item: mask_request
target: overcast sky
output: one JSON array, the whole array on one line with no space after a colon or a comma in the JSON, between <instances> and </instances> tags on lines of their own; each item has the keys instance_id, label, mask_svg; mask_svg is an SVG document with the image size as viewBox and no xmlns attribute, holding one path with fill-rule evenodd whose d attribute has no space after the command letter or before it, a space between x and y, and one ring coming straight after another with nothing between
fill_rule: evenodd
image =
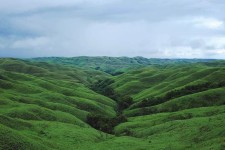
<instances>
[{"instance_id":1,"label":"overcast sky","mask_svg":"<svg viewBox=\"0 0 225 150\"><path fill-rule=\"evenodd\" d=\"M31 0L0 0L0 57L31 57L54 56L64 56L68 57L77 56L141 56L151 58L214 58L225 59L225 0Z\"/></svg>"}]
</instances>

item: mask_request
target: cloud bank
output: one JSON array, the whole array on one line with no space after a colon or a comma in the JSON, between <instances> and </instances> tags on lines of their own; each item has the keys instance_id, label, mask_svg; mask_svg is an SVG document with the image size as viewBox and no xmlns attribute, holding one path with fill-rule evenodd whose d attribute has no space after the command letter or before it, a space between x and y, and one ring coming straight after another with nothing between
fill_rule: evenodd
<instances>
[{"instance_id":1,"label":"cloud bank","mask_svg":"<svg viewBox=\"0 0 225 150\"><path fill-rule=\"evenodd\" d=\"M12 0L0 0L0 57L31 57L54 56L64 56L68 57L77 56L127 56L131 57L136 56L142 56L152 58L212 58L225 59L225 0L219 0L144 0L140 1L136 0L58 0L22 0L18 1Z\"/></svg>"}]
</instances>

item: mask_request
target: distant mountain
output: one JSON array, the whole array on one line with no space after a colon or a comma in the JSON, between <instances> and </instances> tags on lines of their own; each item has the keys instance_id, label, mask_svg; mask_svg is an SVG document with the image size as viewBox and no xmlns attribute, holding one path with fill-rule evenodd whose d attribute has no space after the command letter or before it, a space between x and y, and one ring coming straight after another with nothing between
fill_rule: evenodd
<instances>
[{"instance_id":1,"label":"distant mountain","mask_svg":"<svg viewBox=\"0 0 225 150\"><path fill-rule=\"evenodd\" d=\"M95 69L96 70L100 70L113 75L117 75L127 71L131 69L135 69L153 65L158 65L185 64L189 63L206 62L211 62L216 60L210 59L158 59L152 58L150 59L142 57L132 57L134 58L126 57L98 57L91 57L83 56L81 57L73 57L69 58L63 57L51 57L35 58L31 59L32 61L41 62L47 62L56 64L60 64L79 67Z\"/></svg>"}]
</instances>

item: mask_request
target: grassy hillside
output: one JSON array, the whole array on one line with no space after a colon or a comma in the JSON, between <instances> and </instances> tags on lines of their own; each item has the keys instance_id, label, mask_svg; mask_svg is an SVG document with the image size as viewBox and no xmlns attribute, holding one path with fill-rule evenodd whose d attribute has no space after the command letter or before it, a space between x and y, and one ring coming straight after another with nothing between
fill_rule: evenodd
<instances>
[{"instance_id":1,"label":"grassy hillside","mask_svg":"<svg viewBox=\"0 0 225 150\"><path fill-rule=\"evenodd\" d=\"M168 92L174 90L182 88L186 86L195 85L204 83L209 82L221 82L225 81L224 77L225 73L225 66L217 67L212 67L202 64L190 64L186 65L178 65L174 67L172 66L168 66L164 68L158 68L154 67L139 69L140 70L131 71L122 75L115 77L115 82L111 85L117 92L123 95L131 95L135 101L138 101L155 96L159 96L164 95Z\"/></svg>"},{"instance_id":2,"label":"grassy hillside","mask_svg":"<svg viewBox=\"0 0 225 150\"><path fill-rule=\"evenodd\" d=\"M225 147L225 72L225 66L224 61L200 60L172 60L146 59L139 57L134 58L88 57L78 57L76 58L38 58L34 60L6 59L0 59L0 149L4 150L17 149L21 150L28 149L60 149L103 150L107 149L112 150L120 150L129 149L133 150L164 149L224 149ZM113 76L104 72L109 68L115 72L124 71L123 75Z\"/></svg>"},{"instance_id":3,"label":"grassy hillside","mask_svg":"<svg viewBox=\"0 0 225 150\"><path fill-rule=\"evenodd\" d=\"M116 133L120 135L129 135L133 137L139 137L143 138L147 141L152 145L152 149L212 149L216 149L221 150L225 148L225 134L224 130L225 118L224 120L225 112L225 106L210 107L206 107L191 109L169 113L158 113L153 115L149 115L137 117L131 117L127 123L124 123L116 127Z\"/></svg>"},{"instance_id":4,"label":"grassy hillside","mask_svg":"<svg viewBox=\"0 0 225 150\"><path fill-rule=\"evenodd\" d=\"M118 125L115 129L116 135L127 135L138 138L143 138L151 143L153 149L225 149L225 139L224 126L225 116L224 112L225 108L225 66L222 61L217 63L203 63L173 66L169 65L163 68L159 68L155 67L145 68L129 72L114 78L115 82L111 86L121 95L131 95L133 98L135 103L125 110L124 114L129 117L128 122Z\"/></svg>"},{"instance_id":5,"label":"grassy hillside","mask_svg":"<svg viewBox=\"0 0 225 150\"><path fill-rule=\"evenodd\" d=\"M93 75L89 76L89 71L54 65L50 65L46 63L32 63L25 61L13 59L1 59L0 64L0 91L1 95L0 100L0 112L2 120L1 123L1 131L5 132L9 131L11 133L8 138L15 138L16 141L5 141L5 137L3 133L1 135L3 139L1 141L7 145L12 142L12 144L20 145L20 143L13 143L13 142L17 142L17 138L24 137L24 144L20 146L27 146L38 138L42 143L42 139L38 135L33 137L26 136L15 130L15 136L14 131L17 125L17 121L21 124L20 128L25 128L25 132L31 132L30 135L34 132L38 134L38 130L30 131L39 126L39 121L43 126L47 126L53 122L53 127L59 123L65 123L71 126L89 127L85 122L88 113L93 113L104 114L107 116L115 116L115 111L114 109L116 105L114 101L109 98L98 94L91 90L86 86L99 78L104 78L108 76L102 72L93 71ZM37 145L46 145L35 142L34 146L38 149ZM22 126L26 124L26 128Z\"/></svg>"}]
</instances>

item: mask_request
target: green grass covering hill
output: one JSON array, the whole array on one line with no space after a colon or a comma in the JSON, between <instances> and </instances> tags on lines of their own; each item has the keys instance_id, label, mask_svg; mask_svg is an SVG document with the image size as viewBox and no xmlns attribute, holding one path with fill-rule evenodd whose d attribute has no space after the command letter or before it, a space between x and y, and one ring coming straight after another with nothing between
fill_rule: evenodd
<instances>
[{"instance_id":1,"label":"green grass covering hill","mask_svg":"<svg viewBox=\"0 0 225 150\"><path fill-rule=\"evenodd\" d=\"M77 57L73 58L41 58L26 60L4 58L0 59L0 150L6 150L17 149L22 150L26 149L30 150L55 149L66 150L70 149L79 150L121 150L128 149L132 150L193 149L210 149L221 150L225 149L225 70L224 61L202 60L193 60L147 59L140 57L130 58L124 57L120 58L106 57ZM119 72L125 72L120 75Z\"/></svg>"},{"instance_id":2,"label":"green grass covering hill","mask_svg":"<svg viewBox=\"0 0 225 150\"><path fill-rule=\"evenodd\" d=\"M224 130L225 118L225 106L218 106L216 107L209 107L190 109L169 113L160 113L156 114L137 117L133 117L129 118L128 122L120 125L116 127L116 133L120 135L129 135L135 137L143 138L151 143L153 149L215 149L225 149L225 134Z\"/></svg>"},{"instance_id":3,"label":"green grass covering hill","mask_svg":"<svg viewBox=\"0 0 225 150\"><path fill-rule=\"evenodd\" d=\"M156 67L144 68L139 70L131 71L122 75L115 77L115 81L112 85L115 91L123 95L131 95L135 101L139 101L153 96L163 95L172 90L181 88L185 86L198 84L208 82L220 82L225 81L224 77L225 75L225 67L211 67L200 64L192 65L179 65L175 67L157 68Z\"/></svg>"},{"instance_id":4,"label":"green grass covering hill","mask_svg":"<svg viewBox=\"0 0 225 150\"><path fill-rule=\"evenodd\" d=\"M109 75L94 70L93 73L90 77L88 70L83 70L56 65L52 65L40 63L32 63L25 61L14 59L1 59L0 64L0 73L1 71L0 80L0 115L4 118L1 122L1 132L9 132L8 138L4 139L5 138L4 134L1 135L5 144L1 149L8 149L4 146L10 146L9 144L21 145L21 149L31 146L30 148L38 149L38 145L46 145L35 142L37 137L42 143L42 138L38 136L29 137L19 131L14 132L17 122L14 120L19 119L23 122L24 120L28 124L30 124L30 127L26 129L26 132L30 132L36 122L44 122L44 125L53 122L59 123L59 122L67 124L86 128L90 126L86 124L86 117L88 113L92 113L103 114L109 117L112 117L116 115L115 109L116 103L111 99L96 93L88 88L91 83L96 81L100 78L105 78ZM17 141L20 138L24 139L24 144ZM11 138L16 141L10 141Z\"/></svg>"}]
</instances>

